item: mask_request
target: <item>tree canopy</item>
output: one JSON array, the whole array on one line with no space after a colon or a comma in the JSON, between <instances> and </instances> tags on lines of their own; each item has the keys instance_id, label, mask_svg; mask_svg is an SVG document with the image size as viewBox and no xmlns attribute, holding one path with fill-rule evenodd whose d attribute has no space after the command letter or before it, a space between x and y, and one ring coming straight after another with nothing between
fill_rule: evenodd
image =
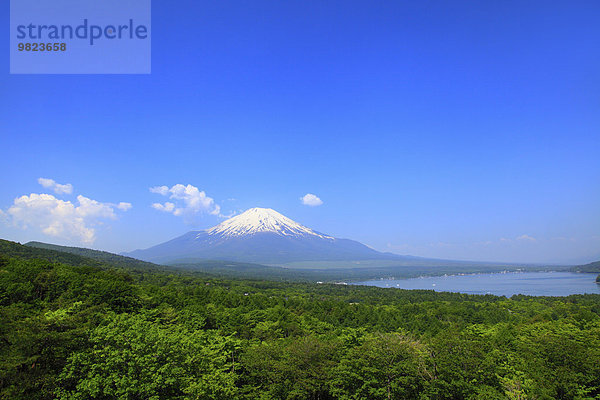
<instances>
[{"instance_id":1,"label":"tree canopy","mask_svg":"<svg viewBox=\"0 0 600 400\"><path fill-rule=\"evenodd\" d=\"M430 399L600 399L600 296L539 297L515 296L511 298L353 286L214 278L198 274L171 271L130 269L100 263L91 265L73 254L32 257L21 250L0 256L0 398L23 399Z\"/></svg>"}]
</instances>

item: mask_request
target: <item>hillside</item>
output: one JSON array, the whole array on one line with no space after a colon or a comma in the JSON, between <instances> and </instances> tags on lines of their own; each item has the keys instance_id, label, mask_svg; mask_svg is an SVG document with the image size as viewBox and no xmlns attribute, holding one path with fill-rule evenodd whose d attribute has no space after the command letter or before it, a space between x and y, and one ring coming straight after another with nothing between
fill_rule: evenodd
<instances>
[{"instance_id":1,"label":"hillside","mask_svg":"<svg viewBox=\"0 0 600 400\"><path fill-rule=\"evenodd\" d=\"M572 267L572 270L577 272L598 273L600 273L600 261L595 261L597 262L594 262L583 265Z\"/></svg>"},{"instance_id":2,"label":"hillside","mask_svg":"<svg viewBox=\"0 0 600 400\"><path fill-rule=\"evenodd\" d=\"M99 266L103 264L102 262L80 255L49 248L39 248L21 244L16 242L0 239L0 257L9 258L15 257L28 260L33 259L40 259L77 266L87 265L88 266Z\"/></svg>"},{"instance_id":3,"label":"hillside","mask_svg":"<svg viewBox=\"0 0 600 400\"><path fill-rule=\"evenodd\" d=\"M102 264L129 269L148 269L161 268L161 266L156 264L104 251L88 249L89 248L70 247L32 241L25 244L26 247L37 249L41 249L70 254L94 260Z\"/></svg>"},{"instance_id":4,"label":"hillside","mask_svg":"<svg viewBox=\"0 0 600 400\"><path fill-rule=\"evenodd\" d=\"M375 262L362 266L345 267L341 264L334 267L327 263L310 268L300 267L288 267L268 266L257 264L215 260L189 259L182 259L166 264L173 267L190 271L195 271L226 278L263 279L281 281L297 281L352 282L386 278L413 278L421 276L438 276L448 274L492 273L497 272L523 270L531 272L538 271L546 271L550 268L543 266L530 266L524 267L503 265L471 264L457 264L425 266L421 265L379 265ZM552 270L560 270L560 267L553 267Z\"/></svg>"}]
</instances>

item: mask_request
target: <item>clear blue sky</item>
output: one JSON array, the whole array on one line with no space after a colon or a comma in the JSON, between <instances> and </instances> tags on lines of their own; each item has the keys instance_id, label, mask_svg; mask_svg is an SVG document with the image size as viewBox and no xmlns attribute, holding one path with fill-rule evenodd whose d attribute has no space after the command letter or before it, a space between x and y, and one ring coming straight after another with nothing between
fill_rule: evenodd
<instances>
[{"instance_id":1,"label":"clear blue sky","mask_svg":"<svg viewBox=\"0 0 600 400\"><path fill-rule=\"evenodd\" d=\"M8 75L8 29L0 30L0 65L0 136L1 140L0 237L23 242L32 240L81 245L84 236L76 230L93 230L85 246L120 252L153 245L194 229L205 229L223 220L223 215L256 206L270 207L318 231L363 242L379 250L430 257L525 262L582 262L600 258L600 1L514 1L492 2L454 1L318 1L213 1L152 1L152 75ZM153 208L152 203L181 202L149 191L152 186L194 185L215 203L178 215ZM37 183L39 177L74 186L72 192L59 194ZM321 206L304 206L299 199L310 192L324 201ZM78 195L104 203L91 211L82 208ZM62 214L50 205L70 201L73 207ZM32 194L52 194L52 199L34 205ZM6 1L0 11L6 23L9 13ZM132 209L117 209L118 202L132 203ZM15 206L15 199L27 195L27 202Z\"/></svg>"}]
</instances>

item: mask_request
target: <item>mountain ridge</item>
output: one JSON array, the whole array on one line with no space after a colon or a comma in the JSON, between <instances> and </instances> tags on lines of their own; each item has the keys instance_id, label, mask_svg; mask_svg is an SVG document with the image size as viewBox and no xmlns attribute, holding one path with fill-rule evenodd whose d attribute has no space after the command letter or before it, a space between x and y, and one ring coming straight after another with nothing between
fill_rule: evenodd
<instances>
[{"instance_id":1,"label":"mountain ridge","mask_svg":"<svg viewBox=\"0 0 600 400\"><path fill-rule=\"evenodd\" d=\"M35 241L31 241L24 244L24 246L35 249L41 249L53 252L58 252L64 254L69 254L89 260L93 260L97 262L101 265L110 265L124 268L153 269L162 267L162 266L149 262L101 250L97 250L81 247L65 246Z\"/></svg>"}]
</instances>

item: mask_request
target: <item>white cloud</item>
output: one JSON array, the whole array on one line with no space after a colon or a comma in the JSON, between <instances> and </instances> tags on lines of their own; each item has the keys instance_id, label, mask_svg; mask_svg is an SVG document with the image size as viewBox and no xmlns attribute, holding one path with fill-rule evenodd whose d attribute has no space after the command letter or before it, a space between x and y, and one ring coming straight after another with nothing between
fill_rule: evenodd
<instances>
[{"instance_id":1,"label":"white cloud","mask_svg":"<svg viewBox=\"0 0 600 400\"><path fill-rule=\"evenodd\" d=\"M130 203L120 203L116 206L112 204L99 202L81 195L77 196L78 206L71 202L58 199L50 194L33 194L25 195L15 199L13 205L5 212L13 224L24 229L36 229L47 235L81 242L87 244L93 243L96 239L94 226L100 223L101 219L116 219L115 208L124 210L132 207Z\"/></svg>"},{"instance_id":2,"label":"white cloud","mask_svg":"<svg viewBox=\"0 0 600 400\"><path fill-rule=\"evenodd\" d=\"M516 240L522 241L526 241L535 242L536 240L535 238L525 234L516 238Z\"/></svg>"},{"instance_id":3,"label":"white cloud","mask_svg":"<svg viewBox=\"0 0 600 400\"><path fill-rule=\"evenodd\" d=\"M169 188L166 186L156 186L149 188L150 192L163 195L167 195L169 192Z\"/></svg>"},{"instance_id":4,"label":"white cloud","mask_svg":"<svg viewBox=\"0 0 600 400\"><path fill-rule=\"evenodd\" d=\"M121 202L116 205L117 208L123 211L127 211L132 208L132 204L128 202Z\"/></svg>"},{"instance_id":5,"label":"white cloud","mask_svg":"<svg viewBox=\"0 0 600 400\"><path fill-rule=\"evenodd\" d=\"M52 179L44 178L38 178L38 183L44 187L53 190L57 194L71 194L73 191L73 186L70 184L60 184Z\"/></svg>"},{"instance_id":6,"label":"white cloud","mask_svg":"<svg viewBox=\"0 0 600 400\"><path fill-rule=\"evenodd\" d=\"M114 210L112 205L98 202L98 201L87 198L81 195L77 195L77 199L80 205L76 208L77 214L83 217L108 218L115 219L116 217Z\"/></svg>"},{"instance_id":7,"label":"white cloud","mask_svg":"<svg viewBox=\"0 0 600 400\"><path fill-rule=\"evenodd\" d=\"M152 204L152 207L157 210L167 212L173 212L173 211L175 208L175 204L170 202L165 202L164 205L160 203L156 203Z\"/></svg>"},{"instance_id":8,"label":"white cloud","mask_svg":"<svg viewBox=\"0 0 600 400\"><path fill-rule=\"evenodd\" d=\"M176 216L181 216L188 218L197 214L206 213L213 215L220 215L220 206L215 203L214 199L208 197L204 191L200 191L197 187L189 184L188 185L176 184L170 188L166 186L158 186L150 188L150 192L167 196L174 201L170 202L152 204L152 207L160 211L171 213Z\"/></svg>"},{"instance_id":9,"label":"white cloud","mask_svg":"<svg viewBox=\"0 0 600 400\"><path fill-rule=\"evenodd\" d=\"M320 198L313 194L309 193L307 193L307 194L300 198L300 199L304 205L311 206L319 206L323 204L323 202Z\"/></svg>"}]
</instances>

